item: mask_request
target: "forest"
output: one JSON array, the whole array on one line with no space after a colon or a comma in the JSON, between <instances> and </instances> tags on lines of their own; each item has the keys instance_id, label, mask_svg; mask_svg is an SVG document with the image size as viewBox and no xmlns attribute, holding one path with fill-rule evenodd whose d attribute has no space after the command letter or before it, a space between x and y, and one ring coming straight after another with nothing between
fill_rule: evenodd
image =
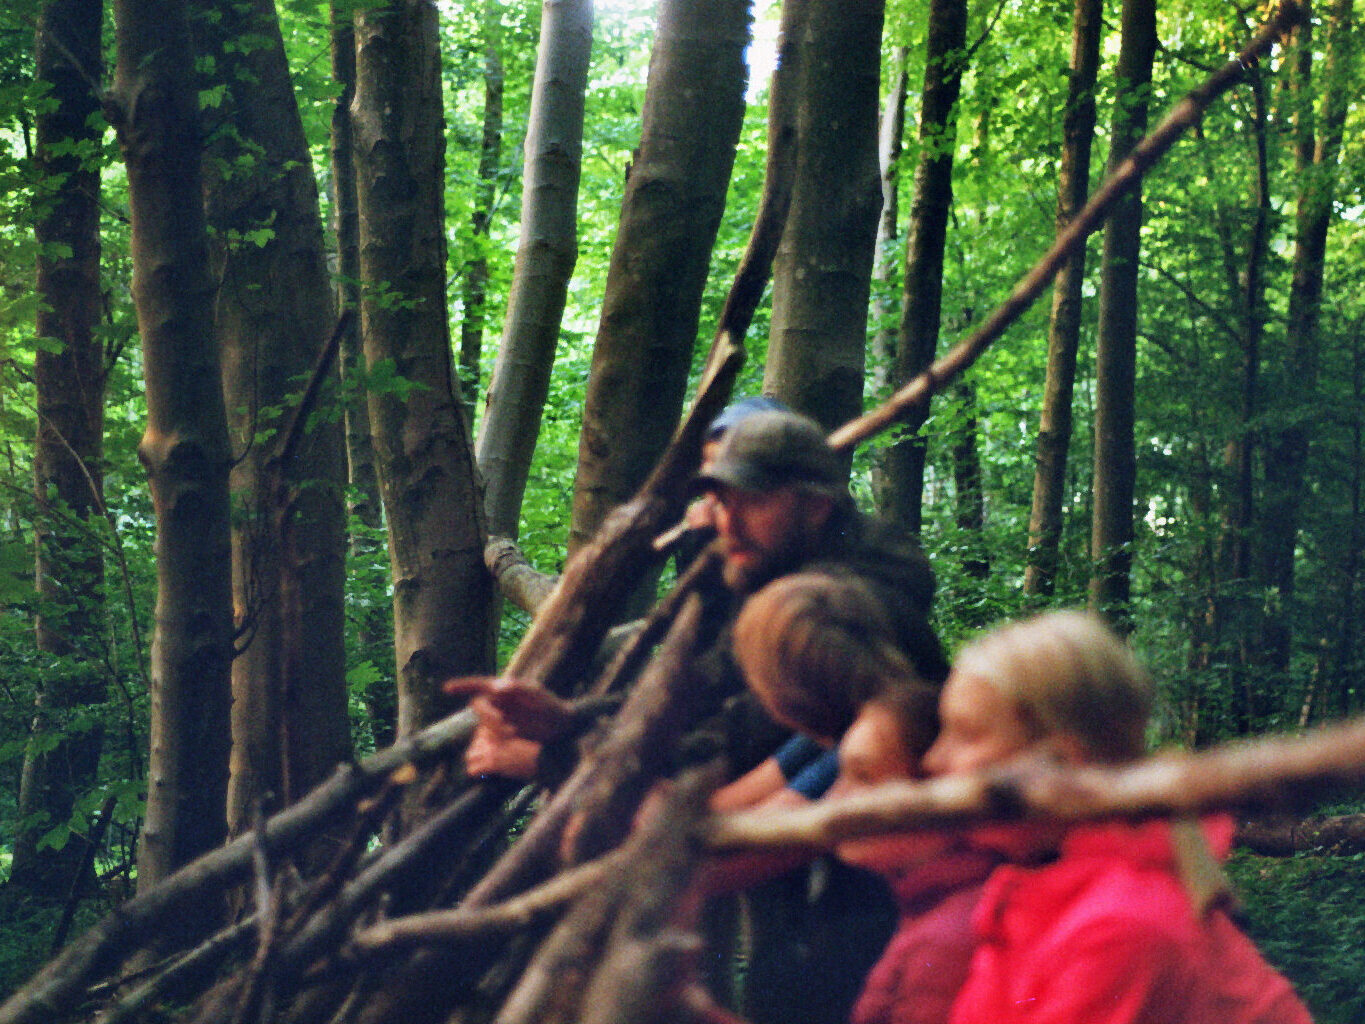
<instances>
[{"instance_id":1,"label":"forest","mask_svg":"<svg viewBox=\"0 0 1365 1024\"><path fill-rule=\"evenodd\" d=\"M658 651L629 649L642 687L665 674L686 580L650 544L681 517L706 420L734 397L772 395L833 432L856 503L917 537L937 576L933 623L951 649L987 625L1044 608L1090 607L1123 633L1160 685L1150 748L1216 756L1234 743L1316 734L1365 712L1365 62L1352 0L1257 5L1230 0L249 0L10 0L0 14L0 707L0 1021L346 1021L646 1019L646 981L616 1004L583 981L584 1012L502 1003L548 932L544 907L494 912L540 879L528 863L560 796L464 778L457 765L470 720L440 687L451 676L517 673L567 697L603 684L598 655L608 629L653 607ZM1365 762L1285 799L1244 808L1230 867L1248 932L1323 1023L1364 1018L1365 926ZM458 904L460 929L495 935L443 1004L413 1005L450 955L396 943L378 959L350 930ZM583 790L604 824L588 844L625 864L629 796L607 797ZM643 772L603 758L596 767L639 803ZM563 873L565 887L593 887L595 861ZM642 929L656 907L611 911ZM656 874L685 870L653 849Z\"/></svg>"}]
</instances>

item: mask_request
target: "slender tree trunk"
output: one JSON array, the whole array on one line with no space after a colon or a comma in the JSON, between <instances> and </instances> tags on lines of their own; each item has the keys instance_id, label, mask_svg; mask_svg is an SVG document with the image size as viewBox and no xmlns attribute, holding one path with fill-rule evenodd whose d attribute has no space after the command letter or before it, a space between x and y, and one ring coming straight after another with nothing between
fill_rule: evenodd
<instances>
[{"instance_id":1,"label":"slender tree trunk","mask_svg":"<svg viewBox=\"0 0 1365 1024\"><path fill-rule=\"evenodd\" d=\"M447 710L436 688L446 675L488 672L493 668L493 591L482 556L486 535L467 426L455 392L445 298L443 131L436 9L424 0L398 0L357 14L357 85L354 110L365 358L370 379L388 374L389 386L370 390L369 405L386 516L393 576L399 734L406 737Z\"/></svg>"},{"instance_id":2,"label":"slender tree trunk","mask_svg":"<svg viewBox=\"0 0 1365 1024\"><path fill-rule=\"evenodd\" d=\"M806 0L805 27L798 39L798 82L795 111L797 130L796 176L789 214L774 265L772 321L763 389L831 429L861 413L869 293L881 196L877 151L880 40L884 13L883 0Z\"/></svg>"},{"instance_id":3,"label":"slender tree trunk","mask_svg":"<svg viewBox=\"0 0 1365 1024\"><path fill-rule=\"evenodd\" d=\"M1354 413L1350 425L1351 478L1349 485L1351 503L1349 524L1341 573L1342 593L1339 605L1340 624L1337 643L1334 712L1342 717L1351 714L1360 703L1359 697L1352 697L1359 674L1357 637L1360 629L1358 614L1362 548L1365 543L1365 466L1365 354L1362 350L1365 330L1358 322L1352 341L1352 389Z\"/></svg>"},{"instance_id":4,"label":"slender tree trunk","mask_svg":"<svg viewBox=\"0 0 1365 1024\"><path fill-rule=\"evenodd\" d=\"M356 312L343 327L337 355L339 376L345 401L344 423L350 526L348 545L352 569L351 588L379 590L381 551L382 506L364 382L364 357L360 326L360 289L359 222L353 154L352 102L355 94L355 33L353 5L330 4L332 76L340 91L332 114L331 153L337 277L336 303L339 310ZM357 602L347 664L369 661L374 666L392 664L393 623L391 602ZM375 748L388 747L397 735L397 690L391 673L379 669L378 677L366 684L362 695Z\"/></svg>"},{"instance_id":5,"label":"slender tree trunk","mask_svg":"<svg viewBox=\"0 0 1365 1024\"><path fill-rule=\"evenodd\" d=\"M872 305L873 331L869 368L869 380L873 394L881 401L894 387L892 370L895 358L897 307L893 293L899 256L899 187L908 81L906 66L908 52L906 47L900 46L894 49L893 64L895 70L882 112L878 151L882 188L882 206L878 226L872 281Z\"/></svg>"},{"instance_id":6,"label":"slender tree trunk","mask_svg":"<svg viewBox=\"0 0 1365 1024\"><path fill-rule=\"evenodd\" d=\"M231 835L251 827L257 802L292 803L350 756L344 645L344 456L342 423L328 416L302 432L288 462L281 447L306 383L330 336L335 317L315 181L273 0L212 6L216 17L198 17L198 55L212 59L216 79L227 86L220 102L208 115L204 197L211 233L210 258L216 289L215 324L223 361L223 387L235 455L231 483L237 513L232 528L234 610L241 648L233 664L233 751L227 818Z\"/></svg>"},{"instance_id":7,"label":"slender tree trunk","mask_svg":"<svg viewBox=\"0 0 1365 1024\"><path fill-rule=\"evenodd\" d=\"M339 310L360 310L359 222L353 154L353 126L351 108L355 92L356 64L353 4L334 2L330 6L332 74L340 92L332 115L331 147L334 195L333 200L337 255L336 304ZM338 354L339 373L348 393L345 427L348 478L351 489L350 514L370 530L382 527L382 509L369 420L363 393L354 384L363 380L363 355L359 316L355 317L343 334Z\"/></svg>"},{"instance_id":8,"label":"slender tree trunk","mask_svg":"<svg viewBox=\"0 0 1365 1024\"><path fill-rule=\"evenodd\" d=\"M501 343L491 379L477 445L477 463L487 483L488 526L492 533L513 538L518 535L520 511L543 410L570 277L577 256L576 211L581 159L584 97L591 44L593 12L591 0L545 0L525 150L520 240Z\"/></svg>"},{"instance_id":9,"label":"slender tree trunk","mask_svg":"<svg viewBox=\"0 0 1365 1024\"><path fill-rule=\"evenodd\" d=\"M1251 699L1246 689L1250 639L1257 629L1252 557L1255 507L1255 478L1256 426L1260 412L1259 386L1262 340L1266 317L1264 276L1271 211L1265 90L1259 68L1248 72L1254 112L1252 126L1255 163L1254 203L1243 263L1239 269L1228 244L1227 271L1234 294L1240 293L1241 304L1239 405L1235 432L1225 447L1224 464L1231 481L1217 545L1208 633L1209 663L1227 665L1229 688L1238 719L1244 727L1249 721Z\"/></svg>"},{"instance_id":10,"label":"slender tree trunk","mask_svg":"<svg viewBox=\"0 0 1365 1024\"><path fill-rule=\"evenodd\" d=\"M1096 358L1096 404L1094 438L1094 509L1091 540L1090 608L1126 630L1134 532L1135 455L1134 420L1138 280L1142 203L1140 184L1117 202L1106 225L1102 259ZM1153 61L1157 42L1154 0L1124 0L1115 104L1108 167L1111 174L1145 133Z\"/></svg>"},{"instance_id":11,"label":"slender tree trunk","mask_svg":"<svg viewBox=\"0 0 1365 1024\"><path fill-rule=\"evenodd\" d=\"M138 857L138 892L146 892L180 866L218 845L224 837L230 730L231 592L228 505L229 448L212 311L213 294L201 184L198 110L186 5L180 0L115 0L119 58L109 112L127 165L134 294L142 343L148 422L138 453L148 474L157 522L156 555L157 577L156 632L152 647L151 754L146 813Z\"/></svg>"},{"instance_id":12,"label":"slender tree trunk","mask_svg":"<svg viewBox=\"0 0 1365 1024\"><path fill-rule=\"evenodd\" d=\"M894 385L899 387L920 373L935 357L940 323L943 264L947 225L952 199L952 174L957 131L957 106L963 69L967 11L965 0L931 0L925 72L919 123L920 152L909 219L905 273L894 369ZM905 422L901 439L886 449L876 484L877 503L883 515L914 533L920 532L926 447L924 440L915 436L928 416L928 404Z\"/></svg>"},{"instance_id":13,"label":"slender tree trunk","mask_svg":"<svg viewBox=\"0 0 1365 1024\"><path fill-rule=\"evenodd\" d=\"M970 381L963 380L954 389L963 406L962 423L954 432L951 451L955 489L955 524L963 535L962 567L968 577L984 580L989 574L990 564L985 541L985 500L979 442L979 429L976 392Z\"/></svg>"},{"instance_id":14,"label":"slender tree trunk","mask_svg":"<svg viewBox=\"0 0 1365 1024\"><path fill-rule=\"evenodd\" d=\"M37 222L37 335L49 341L37 350L34 366L38 427L33 458L36 500L36 587L40 603L35 625L37 646L45 664L30 743L25 753L18 800L20 828L15 836L9 884L43 898L65 897L88 853L85 838L74 834L61 849L39 851L37 842L46 831L69 820L75 800L94 785L102 742L102 728L71 729L71 716L81 708L101 704L107 680L94 667L100 662L102 557L88 524L102 513L104 389L103 351L94 333L100 314L99 166L95 155L80 156L86 148L96 149L103 133L96 87L104 75L101 48L103 5L99 0L50 0L41 13L36 34L35 77L51 87L46 99L52 105L36 116L38 166L43 178L57 184ZM60 738L54 747L47 742L54 732Z\"/></svg>"},{"instance_id":15,"label":"slender tree trunk","mask_svg":"<svg viewBox=\"0 0 1365 1024\"><path fill-rule=\"evenodd\" d=\"M1048 340L1048 358L1037 446L1024 590L1027 594L1051 595L1056 582L1066 489L1066 471L1072 433L1074 382L1082 322L1085 251L1082 246L1063 264L1054 281ZM1066 229L1088 198L1091 154L1096 118L1095 89L1098 74L1103 5L1101 0L1075 0L1069 87L1063 123L1063 145L1058 180L1056 223L1058 235Z\"/></svg>"},{"instance_id":16,"label":"slender tree trunk","mask_svg":"<svg viewBox=\"0 0 1365 1024\"><path fill-rule=\"evenodd\" d=\"M609 511L636 493L677 428L696 341L702 295L725 200L743 115L750 14L750 0L664 0L660 7L642 118L642 136L631 166L605 291L585 400L569 540L571 554L589 540ZM698 121L697 106L704 105L708 117Z\"/></svg>"},{"instance_id":17,"label":"slender tree trunk","mask_svg":"<svg viewBox=\"0 0 1365 1024\"><path fill-rule=\"evenodd\" d=\"M471 244L474 250L463 269L463 306L459 362L462 401L468 423L473 424L476 409L486 311L486 299L489 276L488 237L496 198L502 151L504 67L501 55L501 24L502 0L485 0L483 23L484 45L484 118L474 208L471 215Z\"/></svg>"},{"instance_id":18,"label":"slender tree trunk","mask_svg":"<svg viewBox=\"0 0 1365 1024\"><path fill-rule=\"evenodd\" d=\"M1326 240L1331 223L1344 123L1350 95L1354 95L1352 68L1353 0L1334 0L1327 15L1328 37L1324 61L1320 126L1313 124L1312 44L1309 26L1300 26L1299 54L1292 84L1298 96L1296 159L1300 189L1296 213L1293 269L1286 329L1288 351L1282 395L1290 425L1277 431L1267 442L1263 581L1277 600L1275 610L1265 618L1265 662L1272 671L1282 674L1288 667L1292 648L1295 580L1295 552L1305 488L1304 481L1310 442L1311 418L1308 412L1314 401L1319 365L1319 322L1325 271Z\"/></svg>"}]
</instances>

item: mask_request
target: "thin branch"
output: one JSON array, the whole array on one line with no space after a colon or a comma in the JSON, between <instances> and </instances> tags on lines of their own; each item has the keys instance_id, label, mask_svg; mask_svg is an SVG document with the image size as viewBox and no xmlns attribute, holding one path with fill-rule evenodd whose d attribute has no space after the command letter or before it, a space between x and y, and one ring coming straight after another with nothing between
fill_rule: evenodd
<instances>
[{"instance_id":1,"label":"thin branch","mask_svg":"<svg viewBox=\"0 0 1365 1024\"><path fill-rule=\"evenodd\" d=\"M459 908L411 915L382 922L359 931L353 938L349 951L361 958L410 946L437 943L459 943L503 934L523 928L582 894L599 886L625 863L626 855L619 849L598 859L561 872L543 884L506 901L483 909L469 910Z\"/></svg>"},{"instance_id":2,"label":"thin branch","mask_svg":"<svg viewBox=\"0 0 1365 1024\"><path fill-rule=\"evenodd\" d=\"M153 888L120 906L81 936L0 1006L0 1024L49 1024L72 1010L84 997L86 990L119 964L187 903L203 893L238 883L249 873L254 836L249 833L190 863ZM272 851L287 850L314 840L319 829L353 811L356 804L380 787L392 772L409 763L421 767L449 758L466 744L474 724L474 714L464 712L451 716L384 751L376 753L358 765L346 765L299 802L271 817L266 824L266 842Z\"/></svg>"},{"instance_id":3,"label":"thin branch","mask_svg":"<svg viewBox=\"0 0 1365 1024\"><path fill-rule=\"evenodd\" d=\"M146 1008L183 977L197 972L207 965L218 963L252 940L256 932L257 919L253 914L215 934L195 949L176 959L105 1011L95 1020L93 1024L121 1024Z\"/></svg>"},{"instance_id":4,"label":"thin branch","mask_svg":"<svg viewBox=\"0 0 1365 1024\"><path fill-rule=\"evenodd\" d=\"M534 615L552 592L558 580L557 576L541 573L532 566L514 540L504 537L490 536L484 548L484 562L504 597L526 613Z\"/></svg>"},{"instance_id":5,"label":"thin branch","mask_svg":"<svg viewBox=\"0 0 1365 1024\"><path fill-rule=\"evenodd\" d=\"M1103 223L1113 205L1139 183L1146 170L1156 163L1217 97L1237 83L1275 44L1277 40L1305 18L1304 10L1292 0L1282 0L1276 15L1238 56L1181 100L1153 132L1140 141L1044 254L1015 286L1009 298L988 317L976 331L899 390L884 404L840 427L829 436L831 446L846 452L922 407L936 391L966 370L1037 298L1076 248Z\"/></svg>"}]
</instances>

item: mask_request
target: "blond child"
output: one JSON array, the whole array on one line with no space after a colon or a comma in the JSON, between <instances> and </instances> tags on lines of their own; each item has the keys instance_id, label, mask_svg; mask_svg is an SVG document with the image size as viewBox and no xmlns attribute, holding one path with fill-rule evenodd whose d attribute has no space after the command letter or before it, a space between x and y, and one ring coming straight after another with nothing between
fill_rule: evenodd
<instances>
[{"instance_id":1,"label":"blond child","mask_svg":"<svg viewBox=\"0 0 1365 1024\"><path fill-rule=\"evenodd\" d=\"M1170 822L1154 820L1077 825L1059 834L1054 858L1037 865L1008 864L993 872L973 916L977 944L964 985L953 1006L950 1024L1308 1024L1311 1018L1286 981L1268 966L1221 906L1199 907L1182 879ZM1021 755L1050 756L1070 764L1119 764L1142 756L1154 692L1152 682L1126 645L1095 616L1070 611L1050 613L990 631L961 651L941 697L941 731L924 763L936 776L977 771ZM1219 817L1204 823L1211 841L1224 851L1231 836L1230 822ZM1046 837L1033 833L1033 852L1042 852Z\"/></svg>"}]
</instances>

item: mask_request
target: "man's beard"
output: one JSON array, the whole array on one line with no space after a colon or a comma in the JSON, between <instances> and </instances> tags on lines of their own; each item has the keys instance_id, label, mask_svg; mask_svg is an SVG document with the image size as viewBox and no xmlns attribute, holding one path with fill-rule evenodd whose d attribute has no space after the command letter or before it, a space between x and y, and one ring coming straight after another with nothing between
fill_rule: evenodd
<instances>
[{"instance_id":1,"label":"man's beard","mask_svg":"<svg viewBox=\"0 0 1365 1024\"><path fill-rule=\"evenodd\" d=\"M738 595L747 596L778 577L795 571L815 554L808 532L802 525L796 525L783 539L779 547L767 552L758 552L758 559L748 564L734 564L727 559L722 568L723 579L729 589Z\"/></svg>"}]
</instances>

